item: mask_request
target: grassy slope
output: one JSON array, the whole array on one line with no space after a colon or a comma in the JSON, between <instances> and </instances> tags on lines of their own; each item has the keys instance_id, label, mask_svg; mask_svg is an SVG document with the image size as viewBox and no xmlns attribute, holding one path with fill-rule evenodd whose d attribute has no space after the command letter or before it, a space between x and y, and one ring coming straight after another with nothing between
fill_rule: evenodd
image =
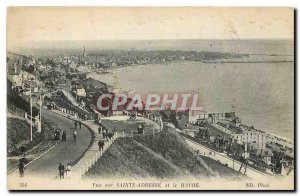
<instances>
[{"instance_id":1,"label":"grassy slope","mask_svg":"<svg viewBox=\"0 0 300 196\"><path fill-rule=\"evenodd\" d=\"M53 140L54 129L55 130L60 128L56 124L49 120L43 119L42 124L42 133L37 132L36 128L33 129L33 142L30 142L30 125L26 121L18 119L12 118L7 118L7 141L8 145L7 150L8 151L7 168L8 173L10 173L17 169L17 166L19 162L19 158L18 155L21 155L21 149L20 151L21 144L25 144L26 152L26 157L27 161L30 161L44 152L53 146L57 141ZM34 147L40 145L36 148Z\"/></svg>"},{"instance_id":2,"label":"grassy slope","mask_svg":"<svg viewBox=\"0 0 300 196\"><path fill-rule=\"evenodd\" d=\"M56 124L55 124L48 120L44 119L42 121L42 132L38 133L36 128L34 126L33 129L33 142L30 142L30 126L26 121L18 119L12 118L7 118L7 143L8 147L7 148L8 154L9 156L13 156L20 155L21 153L20 148L22 144L25 144L26 150L26 151L32 148L44 140L49 140L53 138L54 130L59 129Z\"/></svg>"},{"instance_id":3,"label":"grassy slope","mask_svg":"<svg viewBox=\"0 0 300 196\"><path fill-rule=\"evenodd\" d=\"M134 178L143 178L147 177L156 178L173 178L187 176L193 176L197 178L200 178L204 176L211 176L214 174L208 170L207 167L200 157L197 158L189 148L185 142L175 131L170 130L152 135L138 136L131 138L119 138L101 158L86 174L88 176L93 178L102 177L117 177L115 176Z\"/></svg>"},{"instance_id":4,"label":"grassy slope","mask_svg":"<svg viewBox=\"0 0 300 196\"><path fill-rule=\"evenodd\" d=\"M209 165L210 169L217 173L220 177L227 179L236 180L238 180L242 178L245 178L245 176L237 171L234 170L224 165L219 163L219 162L214 160L210 158L205 156L201 156L202 159Z\"/></svg>"}]
</instances>

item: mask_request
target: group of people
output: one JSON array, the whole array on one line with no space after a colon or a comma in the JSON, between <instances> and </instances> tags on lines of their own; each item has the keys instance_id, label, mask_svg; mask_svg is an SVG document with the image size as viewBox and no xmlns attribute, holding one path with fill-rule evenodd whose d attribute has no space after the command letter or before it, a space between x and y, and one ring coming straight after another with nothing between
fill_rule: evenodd
<instances>
[{"instance_id":1,"label":"group of people","mask_svg":"<svg viewBox=\"0 0 300 196\"><path fill-rule=\"evenodd\" d=\"M54 134L54 138L55 140L59 140L61 139L62 141L66 141L67 137L66 136L66 131L62 131L62 134L61 134L60 133L59 130L56 130ZM75 128L72 134L73 136L74 143L76 141L77 137L77 128L78 126L80 130L82 126L82 124L79 120L79 122L76 121L74 122ZM61 135L61 136L60 138L60 134Z\"/></svg>"},{"instance_id":2,"label":"group of people","mask_svg":"<svg viewBox=\"0 0 300 196\"><path fill-rule=\"evenodd\" d=\"M106 140L107 141L112 139L113 138L115 133L116 133L116 128L114 127L112 131L109 131L107 127L106 128L103 124L102 125L100 121L99 123L98 132L100 136L102 134L104 140L103 140L100 140L98 141L99 151L103 150L103 148L105 144L105 142L103 141Z\"/></svg>"},{"instance_id":3,"label":"group of people","mask_svg":"<svg viewBox=\"0 0 300 196\"><path fill-rule=\"evenodd\" d=\"M98 132L100 136L102 133L103 139L106 139L107 141L111 139L111 137L112 139L114 135L116 132L115 126L112 131L109 131L107 127L106 127L100 123L98 128Z\"/></svg>"},{"instance_id":4,"label":"group of people","mask_svg":"<svg viewBox=\"0 0 300 196\"><path fill-rule=\"evenodd\" d=\"M85 114L79 114L77 115L80 120L88 120L88 116Z\"/></svg>"},{"instance_id":5,"label":"group of people","mask_svg":"<svg viewBox=\"0 0 300 196\"><path fill-rule=\"evenodd\" d=\"M76 130L78 125L79 126L80 130L82 125L80 121L78 121L78 122L76 121L74 122L75 128Z\"/></svg>"},{"instance_id":6,"label":"group of people","mask_svg":"<svg viewBox=\"0 0 300 196\"><path fill-rule=\"evenodd\" d=\"M54 139L56 140L60 140L61 139L62 141L66 141L66 131L62 131L62 134L61 134L60 133L59 130L56 130L54 134ZM60 138L60 134L61 135L61 136Z\"/></svg>"},{"instance_id":7,"label":"group of people","mask_svg":"<svg viewBox=\"0 0 300 196\"><path fill-rule=\"evenodd\" d=\"M64 179L65 177L65 175L70 177L71 175L71 165L69 162L66 167L61 163L59 163L58 169L59 173L59 177L60 179Z\"/></svg>"}]
</instances>

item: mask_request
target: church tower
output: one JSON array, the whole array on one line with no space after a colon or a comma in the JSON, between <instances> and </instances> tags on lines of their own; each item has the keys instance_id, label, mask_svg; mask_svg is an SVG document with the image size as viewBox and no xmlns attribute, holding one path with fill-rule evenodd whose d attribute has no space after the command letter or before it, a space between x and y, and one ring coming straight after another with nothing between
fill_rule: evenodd
<instances>
[{"instance_id":1,"label":"church tower","mask_svg":"<svg viewBox=\"0 0 300 196\"><path fill-rule=\"evenodd\" d=\"M83 58L87 57L86 56L86 47L84 45Z\"/></svg>"}]
</instances>

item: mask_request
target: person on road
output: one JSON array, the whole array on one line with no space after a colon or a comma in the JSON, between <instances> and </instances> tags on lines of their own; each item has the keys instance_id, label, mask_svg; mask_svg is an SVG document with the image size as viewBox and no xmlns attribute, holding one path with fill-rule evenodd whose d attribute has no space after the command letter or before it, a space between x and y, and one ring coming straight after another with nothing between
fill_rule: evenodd
<instances>
[{"instance_id":1,"label":"person on road","mask_svg":"<svg viewBox=\"0 0 300 196\"><path fill-rule=\"evenodd\" d=\"M25 147L22 143L22 145L20 149L23 157L25 157Z\"/></svg>"},{"instance_id":2,"label":"person on road","mask_svg":"<svg viewBox=\"0 0 300 196\"><path fill-rule=\"evenodd\" d=\"M74 122L75 128L76 130L77 128L77 121Z\"/></svg>"},{"instance_id":3,"label":"person on road","mask_svg":"<svg viewBox=\"0 0 300 196\"><path fill-rule=\"evenodd\" d=\"M107 133L107 131L105 127L102 132L103 138L106 139Z\"/></svg>"},{"instance_id":4,"label":"person on road","mask_svg":"<svg viewBox=\"0 0 300 196\"><path fill-rule=\"evenodd\" d=\"M75 130L73 131L73 135L74 143L76 141L77 133L77 131Z\"/></svg>"},{"instance_id":5,"label":"person on road","mask_svg":"<svg viewBox=\"0 0 300 196\"><path fill-rule=\"evenodd\" d=\"M79 120L79 127L81 130L81 122Z\"/></svg>"},{"instance_id":6,"label":"person on road","mask_svg":"<svg viewBox=\"0 0 300 196\"><path fill-rule=\"evenodd\" d=\"M138 134L143 134L143 129L142 125L138 125L138 126L137 130Z\"/></svg>"},{"instance_id":7,"label":"person on road","mask_svg":"<svg viewBox=\"0 0 300 196\"><path fill-rule=\"evenodd\" d=\"M103 128L101 124L100 124L98 128L98 133L101 134Z\"/></svg>"},{"instance_id":8,"label":"person on road","mask_svg":"<svg viewBox=\"0 0 300 196\"><path fill-rule=\"evenodd\" d=\"M59 163L59 168L58 166L59 174L60 179L64 178L65 167L64 166L62 163Z\"/></svg>"},{"instance_id":9,"label":"person on road","mask_svg":"<svg viewBox=\"0 0 300 196\"><path fill-rule=\"evenodd\" d=\"M104 141L100 140L98 141L99 151L103 150L101 151L103 151L104 143Z\"/></svg>"},{"instance_id":10,"label":"person on road","mask_svg":"<svg viewBox=\"0 0 300 196\"><path fill-rule=\"evenodd\" d=\"M71 163L69 163L71 162L67 163L66 173L66 177L69 178L71 177Z\"/></svg>"},{"instance_id":11,"label":"person on road","mask_svg":"<svg viewBox=\"0 0 300 196\"><path fill-rule=\"evenodd\" d=\"M63 131L62 138L63 141L66 141L66 131Z\"/></svg>"},{"instance_id":12,"label":"person on road","mask_svg":"<svg viewBox=\"0 0 300 196\"><path fill-rule=\"evenodd\" d=\"M59 130L56 130L54 135L54 139L57 140L59 140L60 136Z\"/></svg>"},{"instance_id":13,"label":"person on road","mask_svg":"<svg viewBox=\"0 0 300 196\"><path fill-rule=\"evenodd\" d=\"M21 160L20 159L18 166L20 177L24 177L24 173L25 167L24 162Z\"/></svg>"}]
</instances>

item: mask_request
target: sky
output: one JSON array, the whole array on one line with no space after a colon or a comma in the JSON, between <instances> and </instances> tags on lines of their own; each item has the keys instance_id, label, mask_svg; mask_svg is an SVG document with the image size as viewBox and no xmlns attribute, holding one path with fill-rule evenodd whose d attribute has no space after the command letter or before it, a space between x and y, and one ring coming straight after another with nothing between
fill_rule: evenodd
<instances>
[{"instance_id":1,"label":"sky","mask_svg":"<svg viewBox=\"0 0 300 196\"><path fill-rule=\"evenodd\" d=\"M128 39L142 40L155 39L278 39L293 39L294 33L294 10L291 8L237 8L197 7L135 7L43 7L10 7L7 11L7 45L10 47L20 46L32 41L65 40L105 40Z\"/></svg>"}]
</instances>

